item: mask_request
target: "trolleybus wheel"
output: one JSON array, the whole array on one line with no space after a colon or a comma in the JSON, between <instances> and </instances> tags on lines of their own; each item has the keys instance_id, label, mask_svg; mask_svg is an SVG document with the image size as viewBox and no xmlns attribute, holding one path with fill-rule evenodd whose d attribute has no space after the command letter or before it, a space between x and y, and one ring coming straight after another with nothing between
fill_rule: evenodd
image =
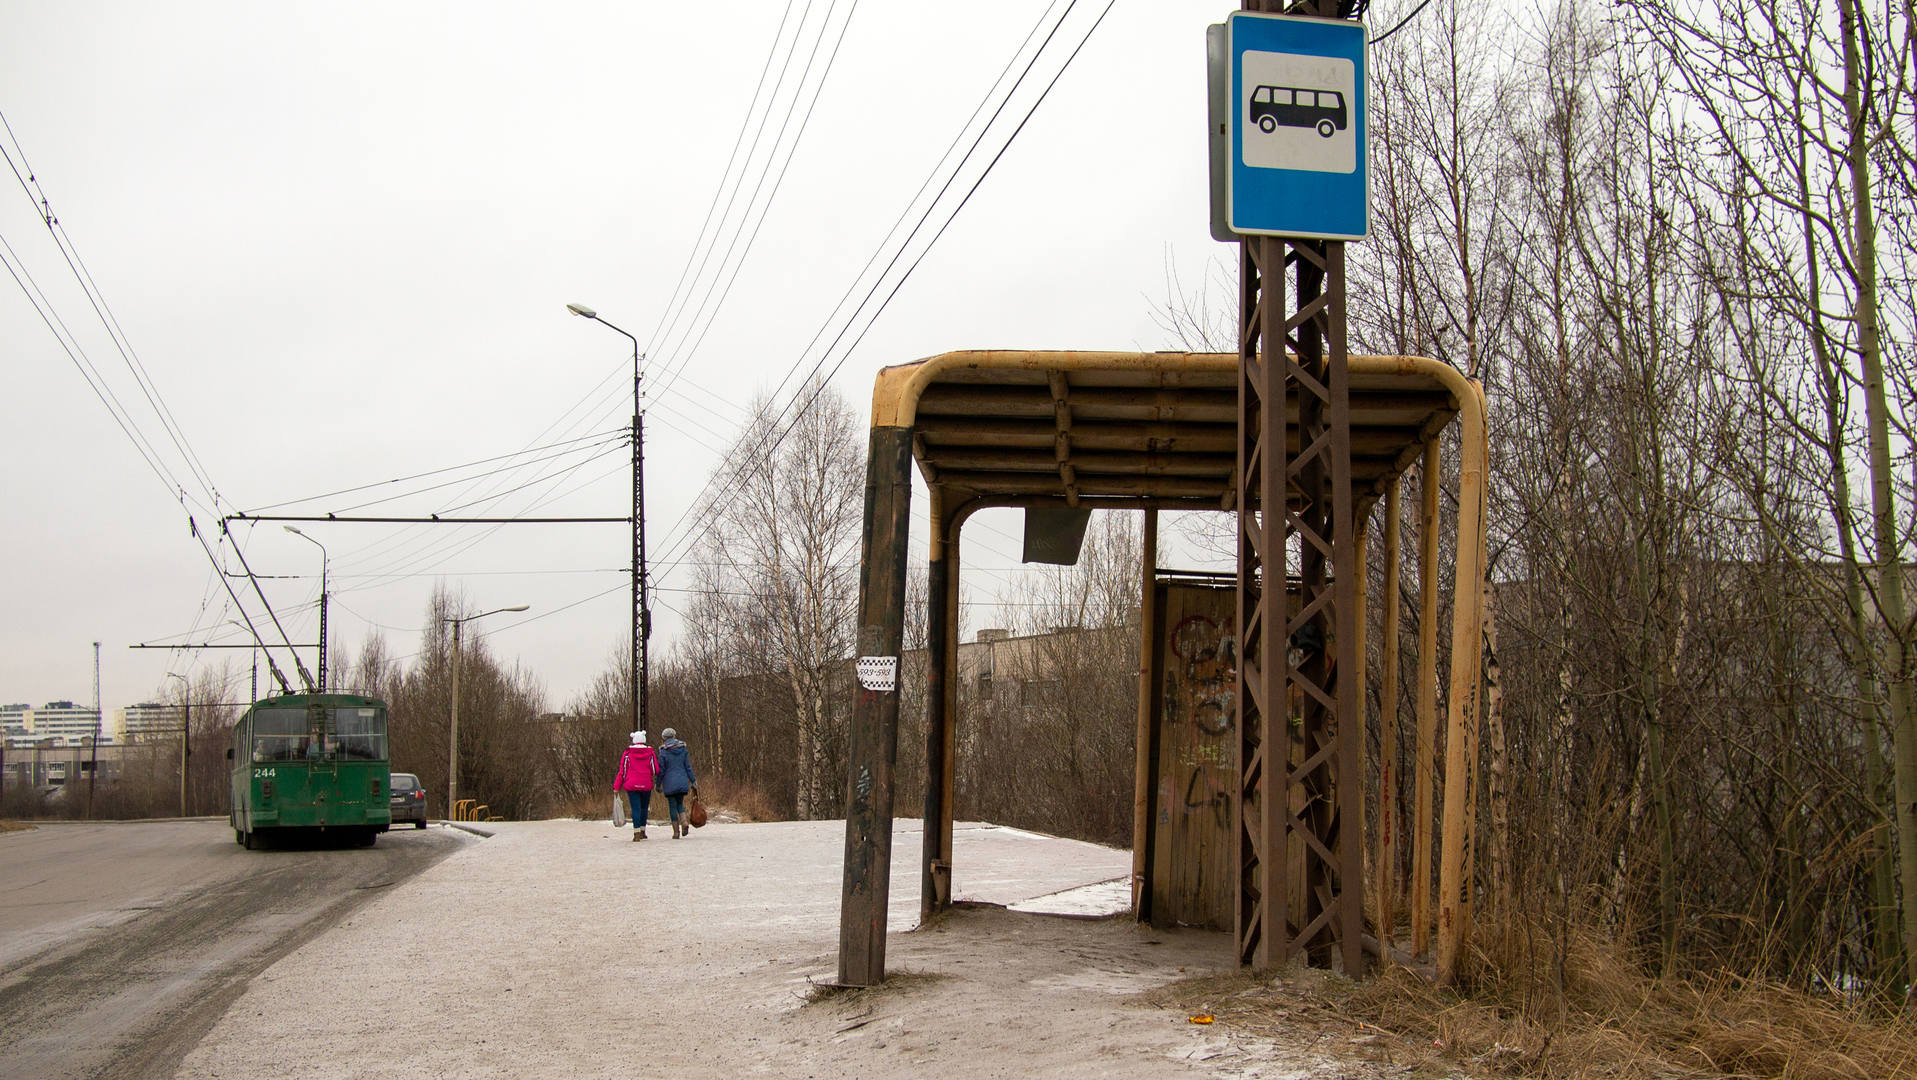
<instances>
[{"instance_id":1,"label":"trolleybus wheel","mask_svg":"<svg viewBox=\"0 0 1917 1080\"><path fill-rule=\"evenodd\" d=\"M252 832L244 832L242 836L241 842L244 848L249 851L254 850L259 846L259 840L258 835Z\"/></svg>"},{"instance_id":2,"label":"trolleybus wheel","mask_svg":"<svg viewBox=\"0 0 1917 1080\"><path fill-rule=\"evenodd\" d=\"M428 823L424 819L416 821L416 829L423 830L427 828Z\"/></svg>"}]
</instances>

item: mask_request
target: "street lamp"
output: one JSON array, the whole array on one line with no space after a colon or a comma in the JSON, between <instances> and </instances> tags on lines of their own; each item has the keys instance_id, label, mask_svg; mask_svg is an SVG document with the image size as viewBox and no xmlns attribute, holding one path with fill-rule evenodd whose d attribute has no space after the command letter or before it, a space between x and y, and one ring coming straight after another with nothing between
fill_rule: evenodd
<instances>
[{"instance_id":1,"label":"street lamp","mask_svg":"<svg viewBox=\"0 0 1917 1080\"><path fill-rule=\"evenodd\" d=\"M190 754L190 701L191 683L185 676L166 671L166 677L182 680L182 706L183 716L181 734L180 780L180 805L179 816L183 818L187 816L187 798L188 758Z\"/></svg>"},{"instance_id":2,"label":"street lamp","mask_svg":"<svg viewBox=\"0 0 1917 1080\"><path fill-rule=\"evenodd\" d=\"M257 692L258 682L259 642L254 638L251 663L251 685L249 701L259 701L259 696ZM252 628L236 620L228 619L222 624L237 628L250 637L254 637L254 632ZM324 579L324 557L323 559L323 581Z\"/></svg>"},{"instance_id":3,"label":"street lamp","mask_svg":"<svg viewBox=\"0 0 1917 1080\"><path fill-rule=\"evenodd\" d=\"M633 536L631 613L632 623L631 679L634 685L632 714L633 730L646 730L648 666L646 642L650 635L650 615L645 596L646 575L643 506L643 418L639 343L631 334L601 318L592 308L578 304L567 304L567 309L575 315L591 319L628 338L633 344L633 404L632 467L633 489L632 506Z\"/></svg>"},{"instance_id":4,"label":"street lamp","mask_svg":"<svg viewBox=\"0 0 1917 1080\"><path fill-rule=\"evenodd\" d=\"M461 630L464 622L503 612L522 612L529 609L529 605L522 604L491 610L470 616L452 617L445 619L453 625L453 677L449 739L449 765L448 794L445 812L447 820L453 820L457 795L458 773L458 721L461 666Z\"/></svg>"},{"instance_id":5,"label":"street lamp","mask_svg":"<svg viewBox=\"0 0 1917 1080\"><path fill-rule=\"evenodd\" d=\"M321 693L325 693L327 674L326 654L327 646L327 570L328 556L324 545L294 526L289 524L282 526L286 531L314 543L322 552L322 582L319 609L319 637L317 655L316 691Z\"/></svg>"}]
</instances>

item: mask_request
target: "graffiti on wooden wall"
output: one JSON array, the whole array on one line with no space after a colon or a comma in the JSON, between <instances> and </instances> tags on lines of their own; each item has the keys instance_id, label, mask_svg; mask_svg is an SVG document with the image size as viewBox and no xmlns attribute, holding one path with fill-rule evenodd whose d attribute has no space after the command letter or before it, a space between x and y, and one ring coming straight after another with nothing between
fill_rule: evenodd
<instances>
[{"instance_id":1,"label":"graffiti on wooden wall","mask_svg":"<svg viewBox=\"0 0 1917 1080\"><path fill-rule=\"evenodd\" d=\"M1172 768L1163 771L1159 795L1160 821L1166 821L1175 806L1186 815L1210 815L1220 829L1228 826L1234 766L1230 736L1235 724L1236 640L1230 629L1207 615L1193 613L1176 624L1170 636L1162 704L1172 747Z\"/></svg>"}]
</instances>

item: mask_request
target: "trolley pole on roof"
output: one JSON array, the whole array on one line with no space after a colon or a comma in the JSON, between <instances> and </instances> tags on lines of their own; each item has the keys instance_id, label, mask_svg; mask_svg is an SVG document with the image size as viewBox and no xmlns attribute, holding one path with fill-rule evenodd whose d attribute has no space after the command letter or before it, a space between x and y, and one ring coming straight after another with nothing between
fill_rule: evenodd
<instances>
[{"instance_id":1,"label":"trolley pole on roof","mask_svg":"<svg viewBox=\"0 0 1917 1080\"><path fill-rule=\"evenodd\" d=\"M643 511L643 407L639 344L633 335L604 320L589 306L568 303L567 308L573 314L593 320L626 337L632 342L633 388L632 455L632 591L631 612L632 652L630 678L633 684L632 731L646 730L648 667L647 640L650 635L650 615L646 597L645 529Z\"/></svg>"}]
</instances>

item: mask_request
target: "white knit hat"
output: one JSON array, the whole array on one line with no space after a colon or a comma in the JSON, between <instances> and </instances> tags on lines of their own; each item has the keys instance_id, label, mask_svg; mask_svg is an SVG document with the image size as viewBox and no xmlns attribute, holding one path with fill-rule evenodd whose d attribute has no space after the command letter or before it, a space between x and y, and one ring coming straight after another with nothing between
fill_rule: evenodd
<instances>
[{"instance_id":1,"label":"white knit hat","mask_svg":"<svg viewBox=\"0 0 1917 1080\"><path fill-rule=\"evenodd\" d=\"M638 730L630 733L631 744L635 746L645 744L647 740L647 732L643 730Z\"/></svg>"}]
</instances>

